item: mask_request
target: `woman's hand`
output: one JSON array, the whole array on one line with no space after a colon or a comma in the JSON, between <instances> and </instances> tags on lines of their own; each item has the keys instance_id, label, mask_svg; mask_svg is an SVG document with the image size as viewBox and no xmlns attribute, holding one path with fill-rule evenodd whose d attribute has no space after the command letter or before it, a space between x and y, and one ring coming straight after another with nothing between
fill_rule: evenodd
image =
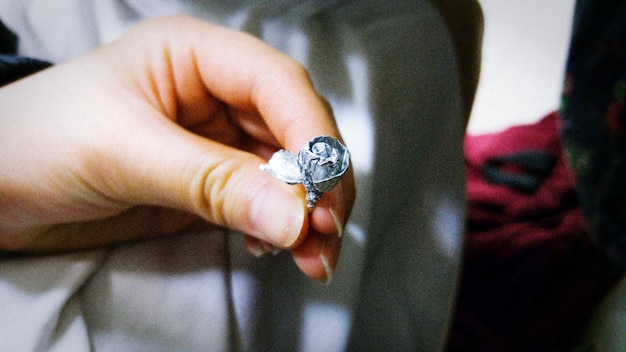
<instances>
[{"instance_id":1,"label":"woman's hand","mask_svg":"<svg viewBox=\"0 0 626 352\"><path fill-rule=\"evenodd\" d=\"M250 251L261 253L268 245L290 249L295 261L304 273L319 280L329 280L341 249L339 236L352 207L355 194L352 174L348 173L334 190L325 194L312 212L308 214L302 187L287 185L258 169L279 147L296 152L312 137L320 135L340 137L329 107L313 88L304 69L296 62L251 36L185 17L171 17L144 22L117 41L80 58L51 68L0 89L0 249L25 252L46 252L86 248L181 231L199 219L241 231L251 236L247 241Z\"/></svg>"}]
</instances>

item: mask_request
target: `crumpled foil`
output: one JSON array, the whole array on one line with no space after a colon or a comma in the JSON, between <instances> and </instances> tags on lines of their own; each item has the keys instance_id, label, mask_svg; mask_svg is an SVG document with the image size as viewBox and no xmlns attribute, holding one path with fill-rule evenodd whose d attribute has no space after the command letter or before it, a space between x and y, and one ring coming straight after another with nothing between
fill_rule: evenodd
<instances>
[{"instance_id":1,"label":"crumpled foil","mask_svg":"<svg viewBox=\"0 0 626 352\"><path fill-rule=\"evenodd\" d=\"M280 150L272 155L268 163L260 166L260 169L289 184L304 184L308 209L312 209L324 193L333 189L348 169L350 161L350 154L346 147L340 143L338 139L328 136L318 136L310 140L300 151L297 155L285 150Z\"/></svg>"}]
</instances>

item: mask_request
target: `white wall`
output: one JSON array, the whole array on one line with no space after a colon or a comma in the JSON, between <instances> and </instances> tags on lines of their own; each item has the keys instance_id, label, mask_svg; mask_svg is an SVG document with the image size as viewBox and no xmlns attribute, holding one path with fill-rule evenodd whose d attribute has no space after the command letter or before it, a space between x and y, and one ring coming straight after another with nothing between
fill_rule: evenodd
<instances>
[{"instance_id":1,"label":"white wall","mask_svg":"<svg viewBox=\"0 0 626 352\"><path fill-rule=\"evenodd\" d=\"M483 65L475 103L467 132L474 134L499 131L509 126L534 122L540 119L547 113L558 108L566 56L569 44L573 14L574 0L480 0L485 18L485 32L483 42Z\"/></svg>"}]
</instances>

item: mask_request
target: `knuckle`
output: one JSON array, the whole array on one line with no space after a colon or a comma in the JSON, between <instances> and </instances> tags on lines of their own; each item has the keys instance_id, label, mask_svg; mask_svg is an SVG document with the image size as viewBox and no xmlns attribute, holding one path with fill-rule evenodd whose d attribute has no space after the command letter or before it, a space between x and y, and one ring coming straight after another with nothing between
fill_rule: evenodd
<instances>
[{"instance_id":1,"label":"knuckle","mask_svg":"<svg viewBox=\"0 0 626 352\"><path fill-rule=\"evenodd\" d=\"M196 172L191 183L190 196L195 212L200 215L208 221L215 224L232 228L239 228L241 225L236 214L246 207L246 201L245 192L246 188L245 181L240 176L241 162L235 158L225 156L218 160L204 161L202 165L195 170L201 170Z\"/></svg>"}]
</instances>

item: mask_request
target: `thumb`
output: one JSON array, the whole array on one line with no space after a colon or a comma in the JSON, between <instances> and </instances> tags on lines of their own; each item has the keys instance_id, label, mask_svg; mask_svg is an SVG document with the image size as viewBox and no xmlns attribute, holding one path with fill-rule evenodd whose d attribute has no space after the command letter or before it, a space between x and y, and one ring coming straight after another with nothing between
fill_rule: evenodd
<instances>
[{"instance_id":1,"label":"thumb","mask_svg":"<svg viewBox=\"0 0 626 352\"><path fill-rule=\"evenodd\" d=\"M133 130L142 131L140 135L132 134L133 138L125 138L129 145L117 144L119 149L110 155L118 159L111 164L117 165L117 179L106 182L114 188L114 197L134 205L155 205L180 209L195 213L211 223L240 231L280 247L288 248L296 245L306 232L308 225L308 214L301 187L288 186L258 168L265 161L257 156L201 137L185 130L167 119L159 119L160 123L151 122L147 125Z\"/></svg>"}]
</instances>

